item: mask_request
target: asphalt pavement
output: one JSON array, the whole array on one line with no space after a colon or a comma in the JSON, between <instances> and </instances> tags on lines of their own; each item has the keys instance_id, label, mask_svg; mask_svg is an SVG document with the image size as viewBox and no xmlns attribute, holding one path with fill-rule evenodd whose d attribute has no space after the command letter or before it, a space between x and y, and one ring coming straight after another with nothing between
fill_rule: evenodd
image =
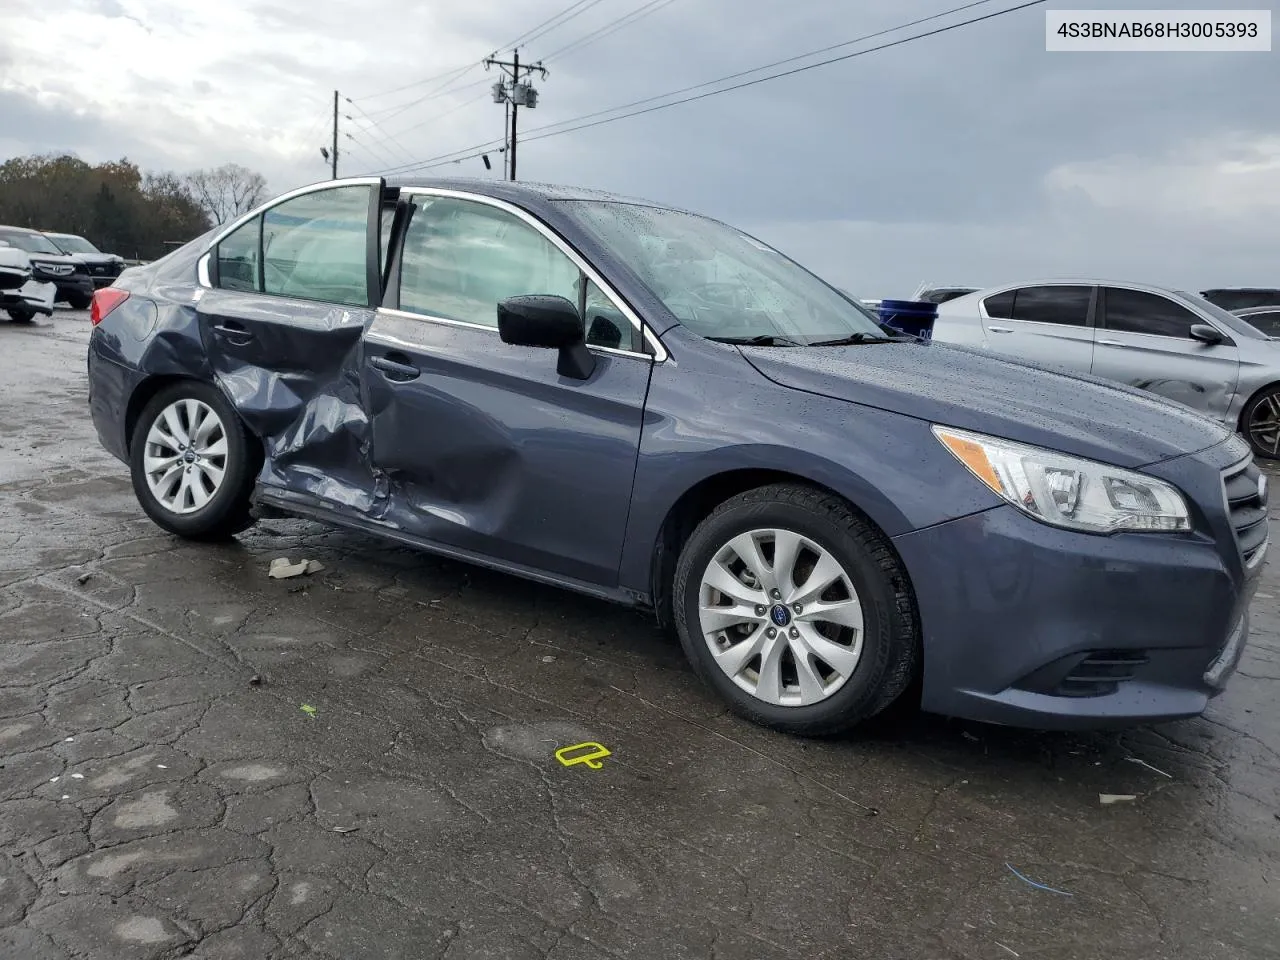
<instances>
[{"instance_id":1,"label":"asphalt pavement","mask_svg":"<svg viewBox=\"0 0 1280 960\"><path fill-rule=\"evenodd\" d=\"M643 615L307 522L267 520L227 546L187 544L152 526L135 502L125 467L99 448L86 411L86 314L64 311L31 327L0 323L0 959L82 958L547 958L973 960L1232 960L1280 956L1280 574L1266 570L1241 671L1203 719L1120 733L1073 735L1026 732L906 714L834 742L778 736L730 716L687 670L678 646ZM609 749L598 768L556 761L556 748L588 741ZM268 579L271 559L318 559L325 569L297 579ZM1100 794L1133 797L1105 806Z\"/></svg>"}]
</instances>

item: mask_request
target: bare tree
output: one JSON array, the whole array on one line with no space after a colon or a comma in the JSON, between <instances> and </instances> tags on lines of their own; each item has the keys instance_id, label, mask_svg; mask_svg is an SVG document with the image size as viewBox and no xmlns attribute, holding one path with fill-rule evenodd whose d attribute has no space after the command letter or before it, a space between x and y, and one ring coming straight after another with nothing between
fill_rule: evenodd
<instances>
[{"instance_id":1,"label":"bare tree","mask_svg":"<svg viewBox=\"0 0 1280 960\"><path fill-rule=\"evenodd\" d=\"M188 175L185 182L191 193L215 224L221 224L254 208L267 198L267 183L262 175L237 164L229 163L217 168L196 171Z\"/></svg>"}]
</instances>

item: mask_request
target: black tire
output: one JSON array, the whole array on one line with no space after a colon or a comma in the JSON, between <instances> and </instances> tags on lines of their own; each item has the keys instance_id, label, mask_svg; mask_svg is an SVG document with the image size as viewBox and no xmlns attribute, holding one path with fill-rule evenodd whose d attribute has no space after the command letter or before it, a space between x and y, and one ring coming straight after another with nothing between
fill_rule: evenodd
<instances>
[{"instance_id":1,"label":"black tire","mask_svg":"<svg viewBox=\"0 0 1280 960\"><path fill-rule=\"evenodd\" d=\"M257 440L248 433L234 409L219 390L209 384L186 379L163 388L144 407L133 430L130 447L130 463L133 486L140 504L151 519L162 528L187 539L204 540L226 539L248 528L254 521L250 513L251 499L257 472L261 465L261 453ZM143 466L149 431L163 411L175 402L184 399L196 399L209 406L221 421L227 444L223 480L206 505L190 513L179 513L169 509L158 500L148 484Z\"/></svg>"},{"instance_id":2,"label":"black tire","mask_svg":"<svg viewBox=\"0 0 1280 960\"><path fill-rule=\"evenodd\" d=\"M92 301L92 295L87 295L80 293L70 293L66 298L67 303L74 309L79 310L84 310L90 308Z\"/></svg>"},{"instance_id":3,"label":"black tire","mask_svg":"<svg viewBox=\"0 0 1280 960\"><path fill-rule=\"evenodd\" d=\"M35 311L19 308L12 308L7 311L10 318L13 322L23 324L30 324L34 322L35 316Z\"/></svg>"},{"instance_id":4,"label":"black tire","mask_svg":"<svg viewBox=\"0 0 1280 960\"><path fill-rule=\"evenodd\" d=\"M840 497L799 485L777 484L750 490L724 502L699 524L681 551L674 578L672 606L679 639L696 673L742 717L783 732L808 736L824 736L840 733L886 709L908 688L918 667L920 643L915 601L904 570L884 535ZM864 631L861 656L845 683L821 702L803 706L780 706L765 702L737 686L717 664L702 635L699 620L699 592L704 571L720 549L740 533L767 527L791 530L817 543L842 565L862 604Z\"/></svg>"},{"instance_id":5,"label":"black tire","mask_svg":"<svg viewBox=\"0 0 1280 960\"><path fill-rule=\"evenodd\" d=\"M1262 390L1247 403L1241 415L1241 431L1257 458L1272 460L1280 460L1280 385L1273 385ZM1277 425L1269 429L1265 428L1264 421L1274 421Z\"/></svg>"}]
</instances>

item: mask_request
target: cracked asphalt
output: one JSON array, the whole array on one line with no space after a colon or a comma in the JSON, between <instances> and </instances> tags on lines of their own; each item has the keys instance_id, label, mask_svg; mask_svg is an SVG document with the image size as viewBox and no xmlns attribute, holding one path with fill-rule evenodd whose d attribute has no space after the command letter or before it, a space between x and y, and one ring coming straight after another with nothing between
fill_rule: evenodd
<instances>
[{"instance_id":1,"label":"cracked asphalt","mask_svg":"<svg viewBox=\"0 0 1280 960\"><path fill-rule=\"evenodd\" d=\"M65 310L31 328L0 322L0 956L4 960L84 958L608 958L873 958L881 960L1280 958L1280 575L1267 570L1241 671L1203 719L1114 735L1039 734L903 714L836 742L778 736L733 718L689 674L677 645L639 614L303 521L265 521L228 546L191 545L160 532L136 506L125 468L99 448L86 411L86 315ZM554 749L593 740L613 751L598 770L558 764ZM268 580L266 567L275 556L320 559L326 569L305 579ZM1103 807L1100 793L1135 795L1131 801Z\"/></svg>"}]
</instances>

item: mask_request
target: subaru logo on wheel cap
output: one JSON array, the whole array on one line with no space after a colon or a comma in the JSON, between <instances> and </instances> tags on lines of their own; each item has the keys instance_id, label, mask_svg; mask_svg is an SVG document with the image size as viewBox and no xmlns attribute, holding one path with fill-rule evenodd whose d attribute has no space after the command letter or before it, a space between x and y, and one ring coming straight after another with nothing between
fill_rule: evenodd
<instances>
[{"instance_id":1,"label":"subaru logo on wheel cap","mask_svg":"<svg viewBox=\"0 0 1280 960\"><path fill-rule=\"evenodd\" d=\"M786 607L780 604L773 606L770 613L770 617L774 624L780 627L786 627L791 619L790 613Z\"/></svg>"}]
</instances>

